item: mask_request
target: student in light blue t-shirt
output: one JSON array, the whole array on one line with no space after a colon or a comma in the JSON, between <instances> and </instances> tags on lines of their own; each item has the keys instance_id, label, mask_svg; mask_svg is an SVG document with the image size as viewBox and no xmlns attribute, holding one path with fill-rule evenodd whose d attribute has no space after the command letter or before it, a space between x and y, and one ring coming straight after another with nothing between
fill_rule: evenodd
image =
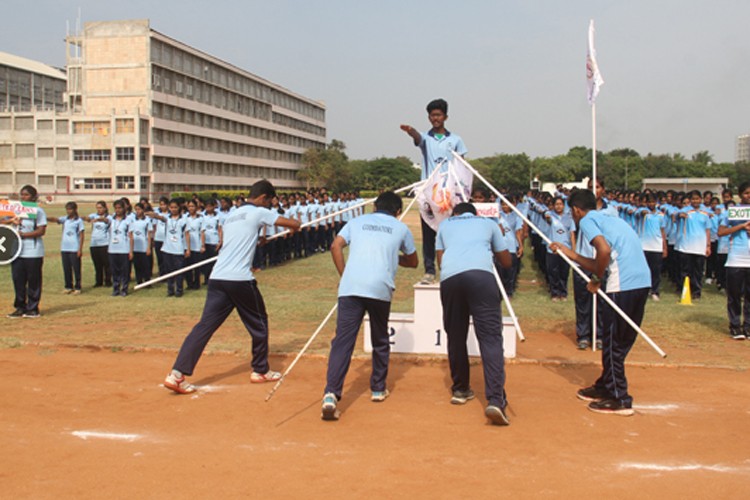
<instances>
[{"instance_id":1,"label":"student in light blue t-shirt","mask_svg":"<svg viewBox=\"0 0 750 500\"><path fill-rule=\"evenodd\" d=\"M575 247L575 225L570 215L565 213L565 202L561 196L553 198L553 210L545 212L544 217L548 224L548 230L547 235L551 242L561 244L571 249ZM548 246L546 257L547 280L552 301L567 300L568 292L567 282L569 277L570 267L560 255L551 251Z\"/></svg>"},{"instance_id":2,"label":"student in light blue t-shirt","mask_svg":"<svg viewBox=\"0 0 750 500\"><path fill-rule=\"evenodd\" d=\"M719 226L718 231L718 237L729 236L729 248L725 266L726 272L727 311L729 323L729 335L736 340L747 340L750 336L750 220L729 220L726 211ZM739 187L740 205L750 206L750 182L743 182Z\"/></svg>"},{"instance_id":3,"label":"student in light blue t-shirt","mask_svg":"<svg viewBox=\"0 0 750 500\"><path fill-rule=\"evenodd\" d=\"M159 272L159 276L166 274L164 268L163 255L161 250L166 238L166 225L163 220L155 219L148 217L152 220L153 228L153 241L152 245L154 254L156 254L157 264ZM168 198L163 196L159 200L159 207L153 212L165 217L169 215L169 210L168 206L169 202Z\"/></svg>"},{"instance_id":4,"label":"student in light blue t-shirt","mask_svg":"<svg viewBox=\"0 0 750 500\"><path fill-rule=\"evenodd\" d=\"M40 317L39 307L42 290L42 273L44 253L44 245L42 239L46 232L47 220L46 214L41 207L37 207L35 218L21 218L17 217L5 219L0 222L13 225L18 232L21 239L21 251L18 257L11 264L11 271L15 294L14 306L15 310L6 316L13 319L20 318L36 318ZM37 189L30 185L24 185L20 191L20 198L22 202L36 202L38 197Z\"/></svg>"},{"instance_id":5,"label":"student in light blue t-shirt","mask_svg":"<svg viewBox=\"0 0 750 500\"><path fill-rule=\"evenodd\" d=\"M64 275L64 281L65 285L64 294L81 294L81 258L84 241L85 227L83 220L79 217L77 204L74 202L68 202L65 206L67 216L58 219L57 222L63 225L61 244L61 258Z\"/></svg>"},{"instance_id":6,"label":"student in light blue t-shirt","mask_svg":"<svg viewBox=\"0 0 750 500\"><path fill-rule=\"evenodd\" d=\"M689 193L690 206L684 207L676 216L681 222L678 232L678 237L675 249L681 253L681 277L680 281L684 281L685 277L689 278L692 299L700 300L702 291L703 277L706 259L711 254L710 233L711 224L709 214L701 210L702 198L700 191L696 190Z\"/></svg>"},{"instance_id":7,"label":"student in light blue t-shirt","mask_svg":"<svg viewBox=\"0 0 750 500\"><path fill-rule=\"evenodd\" d=\"M113 203L115 214L109 217L109 238L108 253L113 285L112 296L127 296L130 277L131 264L130 257L130 245L128 231L130 225L133 218L129 217L126 212L126 203L122 200L118 200Z\"/></svg>"},{"instance_id":8,"label":"student in light blue t-shirt","mask_svg":"<svg viewBox=\"0 0 750 500\"><path fill-rule=\"evenodd\" d=\"M627 223L621 219L605 215L596 210L598 201L592 191L580 190L572 193L568 201L572 215L580 230L579 238L589 242L596 252L593 258L585 257L558 243L551 244L552 251L564 253L569 259L593 274L587 288L592 293L596 293L602 285L609 298L638 326L642 321L650 288L650 272L638 236ZM603 317L602 354L602 374L592 386L579 390L577 395L580 399L591 402L588 407L593 412L628 416L634 414L625 374L625 359L637 337L637 331L611 309L607 302L602 301L601 313Z\"/></svg>"},{"instance_id":9,"label":"student in light blue t-shirt","mask_svg":"<svg viewBox=\"0 0 750 500\"><path fill-rule=\"evenodd\" d=\"M130 256L135 272L136 282L140 284L151 280L152 273L151 247L153 236L153 227L152 220L145 216L145 206L140 202L135 205L134 210L135 216L128 229L128 234L130 245Z\"/></svg>"},{"instance_id":10,"label":"student in light blue t-shirt","mask_svg":"<svg viewBox=\"0 0 750 500\"><path fill-rule=\"evenodd\" d=\"M110 224L107 204L104 200L96 202L96 212L89 215L88 219L91 223L90 252L95 272L94 288L105 286L112 286L108 255L109 235L109 224Z\"/></svg>"},{"instance_id":11,"label":"student in light blue t-shirt","mask_svg":"<svg viewBox=\"0 0 750 500\"><path fill-rule=\"evenodd\" d=\"M212 199L205 201L205 212L200 230L201 232L201 247L205 259L210 259L216 256L221 247L222 232L221 225L221 220L219 216L216 212L216 202ZM204 278L204 284L208 284L208 280L215 263L206 263L201 268Z\"/></svg>"},{"instance_id":12,"label":"student in light blue t-shirt","mask_svg":"<svg viewBox=\"0 0 750 500\"><path fill-rule=\"evenodd\" d=\"M452 382L451 404L464 404L475 397L470 385L470 371L467 347L467 339L471 317L482 359L487 404L485 414L492 424L508 426L509 422L505 411L507 400L505 390L505 377L500 292L493 272L494 268L493 257L504 269L512 266L512 260L498 225L490 220L477 216L475 207L470 203L459 203L453 210L453 215L439 224L436 241L436 255L440 271L440 295L443 313L443 324L448 340L447 348Z\"/></svg>"},{"instance_id":13,"label":"student in light blue t-shirt","mask_svg":"<svg viewBox=\"0 0 750 500\"><path fill-rule=\"evenodd\" d=\"M185 254L185 267L191 266L200 263L204 257L203 253L204 249L201 242L201 229L203 222L203 217L198 211L198 203L192 199L187 202L187 215L185 229L185 235L187 244L187 248ZM186 285L189 290L200 290L200 282L201 270L199 266L186 272Z\"/></svg>"},{"instance_id":14,"label":"student in light blue t-shirt","mask_svg":"<svg viewBox=\"0 0 750 500\"><path fill-rule=\"evenodd\" d=\"M261 226L274 224L295 230L299 229L299 222L282 217L267 209L276 193L272 184L265 179L255 183L251 188L248 203L238 208L227 217L223 224L223 246L209 280L206 300L201 318L185 339L172 369L164 381L165 387L179 394L195 392L196 388L185 379L191 375L205 347L215 332L235 308L252 339L253 371L250 376L250 383L272 382L281 379L281 373L270 370L268 362L268 317L263 299L251 270L251 266L258 242Z\"/></svg>"},{"instance_id":15,"label":"student in light blue t-shirt","mask_svg":"<svg viewBox=\"0 0 750 500\"><path fill-rule=\"evenodd\" d=\"M328 361L327 380L322 403L322 420L339 420L337 405L342 396L343 387L358 333L365 313L369 315L371 327L372 353L372 372L370 380L371 401L382 402L390 395L386 385L390 348L389 337L387 328L392 296L395 286L395 276L398 266L415 268L419 264L413 238L407 226L397 219L402 209L402 199L391 191L380 194L375 202L376 212L359 217L348 223L336 237L331 247L331 253L334 264L341 278L338 291L338 312L336 334L332 342ZM344 259L344 249L349 246L348 261Z\"/></svg>"},{"instance_id":16,"label":"student in light blue t-shirt","mask_svg":"<svg viewBox=\"0 0 750 500\"><path fill-rule=\"evenodd\" d=\"M177 199L171 199L168 206L169 212L167 216L158 214L151 212L147 214L151 218L163 221L166 225L166 235L162 249L164 269L165 274L169 274L182 268L185 262L187 243L184 235L186 223L186 219L182 217L180 204ZM171 277L167 279L167 297L183 297L183 283L184 275L181 273L176 276Z\"/></svg>"},{"instance_id":17,"label":"student in light blue t-shirt","mask_svg":"<svg viewBox=\"0 0 750 500\"><path fill-rule=\"evenodd\" d=\"M448 118L448 103L442 99L434 99L426 107L431 128L427 133L421 133L410 125L403 125L399 127L411 137L415 146L419 147L423 157L421 180L428 179L436 167L441 164L441 171L447 171L448 163L452 158L453 151L462 156L466 155L468 151L461 137L445 129L445 123ZM432 284L435 279L435 242L436 232L421 218L422 237L423 243L422 249L425 273L422 279L422 284Z\"/></svg>"},{"instance_id":18,"label":"student in light blue t-shirt","mask_svg":"<svg viewBox=\"0 0 750 500\"><path fill-rule=\"evenodd\" d=\"M666 224L667 218L664 213L656 209L656 197L652 194L644 194L639 197L643 206L635 212L636 227L651 274L651 288L650 292L652 300L659 301L662 263L668 254L666 232Z\"/></svg>"}]
</instances>

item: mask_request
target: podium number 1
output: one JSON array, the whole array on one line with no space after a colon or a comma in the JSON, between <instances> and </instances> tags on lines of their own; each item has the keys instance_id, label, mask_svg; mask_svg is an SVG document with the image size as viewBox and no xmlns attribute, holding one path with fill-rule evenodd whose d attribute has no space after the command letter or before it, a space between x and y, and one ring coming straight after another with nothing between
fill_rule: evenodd
<instances>
[{"instance_id":1,"label":"podium number 1","mask_svg":"<svg viewBox=\"0 0 750 500\"><path fill-rule=\"evenodd\" d=\"M439 329L435 331L436 333L436 341L435 346L441 346L441 330Z\"/></svg>"}]
</instances>

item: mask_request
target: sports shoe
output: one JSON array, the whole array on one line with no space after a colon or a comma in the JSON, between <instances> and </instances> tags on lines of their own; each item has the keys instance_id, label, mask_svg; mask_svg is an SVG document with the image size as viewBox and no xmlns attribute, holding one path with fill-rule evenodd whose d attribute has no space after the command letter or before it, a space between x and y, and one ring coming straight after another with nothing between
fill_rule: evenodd
<instances>
[{"instance_id":1,"label":"sports shoe","mask_svg":"<svg viewBox=\"0 0 750 500\"><path fill-rule=\"evenodd\" d=\"M452 397L450 403L456 405L463 405L468 401L474 399L475 395L473 390L469 389L465 391L456 390L452 392Z\"/></svg>"},{"instance_id":2,"label":"sports shoe","mask_svg":"<svg viewBox=\"0 0 750 500\"><path fill-rule=\"evenodd\" d=\"M510 423L503 409L497 406L493 405L486 406L485 413L486 417L490 420L493 425L497 425L506 426Z\"/></svg>"},{"instance_id":3,"label":"sports shoe","mask_svg":"<svg viewBox=\"0 0 750 500\"><path fill-rule=\"evenodd\" d=\"M591 343L588 339L583 339L577 342L577 349L580 350L585 350L591 347Z\"/></svg>"},{"instance_id":4,"label":"sports shoe","mask_svg":"<svg viewBox=\"0 0 750 500\"><path fill-rule=\"evenodd\" d=\"M173 391L179 394L186 394L195 392L196 390L195 386L187 382L184 375L180 375L179 377L175 376L174 372L170 372L167 376L164 382L164 387Z\"/></svg>"},{"instance_id":5,"label":"sports shoe","mask_svg":"<svg viewBox=\"0 0 750 500\"><path fill-rule=\"evenodd\" d=\"M713 282L712 278L706 278L705 280L705 284L709 285L713 283Z\"/></svg>"},{"instance_id":6,"label":"sports shoe","mask_svg":"<svg viewBox=\"0 0 750 500\"><path fill-rule=\"evenodd\" d=\"M19 308L13 312L6 315L7 318L15 319L24 317L24 310Z\"/></svg>"},{"instance_id":7,"label":"sports shoe","mask_svg":"<svg viewBox=\"0 0 750 500\"><path fill-rule=\"evenodd\" d=\"M427 274L424 274L419 284L426 285L434 284L435 280L435 275L430 273L425 273Z\"/></svg>"},{"instance_id":8,"label":"sports shoe","mask_svg":"<svg viewBox=\"0 0 750 500\"><path fill-rule=\"evenodd\" d=\"M28 311L23 313L23 318L28 318L35 319L40 317L42 315L38 312L40 311Z\"/></svg>"},{"instance_id":9,"label":"sports shoe","mask_svg":"<svg viewBox=\"0 0 750 500\"><path fill-rule=\"evenodd\" d=\"M621 416L631 416L634 414L634 410L630 407L626 406L618 400L610 399L602 399L602 400L590 402L587 409L597 413L618 415Z\"/></svg>"},{"instance_id":10,"label":"sports shoe","mask_svg":"<svg viewBox=\"0 0 750 500\"><path fill-rule=\"evenodd\" d=\"M250 378L251 383L258 383L273 382L277 381L281 378L282 374L281 373L270 370L264 374L260 374L256 372L252 372Z\"/></svg>"},{"instance_id":11,"label":"sports shoe","mask_svg":"<svg viewBox=\"0 0 750 500\"><path fill-rule=\"evenodd\" d=\"M66 289L68 288L64 289L62 293L67 295L68 294L74 293L72 289Z\"/></svg>"},{"instance_id":12,"label":"sports shoe","mask_svg":"<svg viewBox=\"0 0 750 500\"><path fill-rule=\"evenodd\" d=\"M579 399L590 402L595 401L599 401L607 398L607 395L598 390L595 386L591 386L586 388L580 389L576 394Z\"/></svg>"},{"instance_id":13,"label":"sports shoe","mask_svg":"<svg viewBox=\"0 0 750 500\"><path fill-rule=\"evenodd\" d=\"M383 391L372 391L371 394L371 401L376 402L383 402L390 394L387 388Z\"/></svg>"},{"instance_id":14,"label":"sports shoe","mask_svg":"<svg viewBox=\"0 0 750 500\"><path fill-rule=\"evenodd\" d=\"M72 291L72 295L80 295L82 293L80 289L76 289Z\"/></svg>"},{"instance_id":15,"label":"sports shoe","mask_svg":"<svg viewBox=\"0 0 750 500\"><path fill-rule=\"evenodd\" d=\"M601 350L603 349L603 345L602 340L600 340L600 339L596 341L596 348L597 350Z\"/></svg>"},{"instance_id":16,"label":"sports shoe","mask_svg":"<svg viewBox=\"0 0 750 500\"><path fill-rule=\"evenodd\" d=\"M326 393L323 398L321 410L321 416L322 420L329 421L334 421L338 420L340 416L340 412L337 408L337 397L332 393Z\"/></svg>"},{"instance_id":17,"label":"sports shoe","mask_svg":"<svg viewBox=\"0 0 750 500\"><path fill-rule=\"evenodd\" d=\"M734 340L745 340L746 338L745 332L739 327L730 327L730 334Z\"/></svg>"},{"instance_id":18,"label":"sports shoe","mask_svg":"<svg viewBox=\"0 0 750 500\"><path fill-rule=\"evenodd\" d=\"M651 294L651 299L654 301L660 301L660 297L659 295L654 293L655 294Z\"/></svg>"}]
</instances>

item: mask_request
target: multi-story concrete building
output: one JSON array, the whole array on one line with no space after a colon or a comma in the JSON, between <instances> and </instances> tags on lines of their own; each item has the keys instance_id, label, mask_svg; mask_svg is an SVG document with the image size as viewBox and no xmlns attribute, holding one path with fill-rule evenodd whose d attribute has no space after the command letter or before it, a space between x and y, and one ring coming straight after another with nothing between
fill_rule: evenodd
<instances>
[{"instance_id":1,"label":"multi-story concrete building","mask_svg":"<svg viewBox=\"0 0 750 500\"><path fill-rule=\"evenodd\" d=\"M115 196L156 196L176 191L244 189L262 177L281 187L301 187L296 177L304 150L326 145L325 105L295 93L151 29L147 20L86 23L81 33L67 38L67 88L64 111L11 110L0 113L0 192L14 192L27 183L38 184L41 193L60 199L97 199Z\"/></svg>"},{"instance_id":2,"label":"multi-story concrete building","mask_svg":"<svg viewBox=\"0 0 750 500\"><path fill-rule=\"evenodd\" d=\"M750 162L750 135L739 135L736 140L736 153L735 162Z\"/></svg>"}]
</instances>

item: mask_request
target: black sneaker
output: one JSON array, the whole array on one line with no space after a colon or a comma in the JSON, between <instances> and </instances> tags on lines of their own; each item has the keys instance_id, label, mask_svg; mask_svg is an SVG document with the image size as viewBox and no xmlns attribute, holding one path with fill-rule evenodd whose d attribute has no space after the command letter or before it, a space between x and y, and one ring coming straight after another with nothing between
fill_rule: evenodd
<instances>
[{"instance_id":1,"label":"black sneaker","mask_svg":"<svg viewBox=\"0 0 750 500\"><path fill-rule=\"evenodd\" d=\"M22 318L24 315L24 310L19 308L20 309L17 309L13 312L6 315L7 318L15 319Z\"/></svg>"},{"instance_id":2,"label":"black sneaker","mask_svg":"<svg viewBox=\"0 0 750 500\"><path fill-rule=\"evenodd\" d=\"M591 343L590 341L586 339L582 339L577 342L577 349L580 350L585 350L591 347Z\"/></svg>"},{"instance_id":3,"label":"black sneaker","mask_svg":"<svg viewBox=\"0 0 750 500\"><path fill-rule=\"evenodd\" d=\"M580 389L576 394L579 399L590 402L594 401L598 401L606 399L608 395L597 389L594 385L586 388Z\"/></svg>"},{"instance_id":4,"label":"black sneaker","mask_svg":"<svg viewBox=\"0 0 750 500\"><path fill-rule=\"evenodd\" d=\"M738 327L730 327L730 336L735 340L744 340L746 339L746 335L742 328Z\"/></svg>"},{"instance_id":5,"label":"black sneaker","mask_svg":"<svg viewBox=\"0 0 750 500\"><path fill-rule=\"evenodd\" d=\"M451 404L458 405L462 405L466 403L466 402L475 398L475 394L474 394L473 390L469 389L465 391L456 390L452 392Z\"/></svg>"},{"instance_id":6,"label":"black sneaker","mask_svg":"<svg viewBox=\"0 0 750 500\"><path fill-rule=\"evenodd\" d=\"M596 413L609 414L623 416L631 416L635 413L632 407L626 406L620 401L612 399L603 399L601 400L592 402L588 405L588 409Z\"/></svg>"},{"instance_id":7,"label":"black sneaker","mask_svg":"<svg viewBox=\"0 0 750 500\"><path fill-rule=\"evenodd\" d=\"M486 417L490 420L493 425L497 425L506 426L510 423L503 409L498 406L492 405L486 406L485 413Z\"/></svg>"},{"instance_id":8,"label":"black sneaker","mask_svg":"<svg viewBox=\"0 0 750 500\"><path fill-rule=\"evenodd\" d=\"M23 318L30 318L35 319L40 317L41 316L39 312L40 311L28 311L23 314Z\"/></svg>"}]
</instances>

